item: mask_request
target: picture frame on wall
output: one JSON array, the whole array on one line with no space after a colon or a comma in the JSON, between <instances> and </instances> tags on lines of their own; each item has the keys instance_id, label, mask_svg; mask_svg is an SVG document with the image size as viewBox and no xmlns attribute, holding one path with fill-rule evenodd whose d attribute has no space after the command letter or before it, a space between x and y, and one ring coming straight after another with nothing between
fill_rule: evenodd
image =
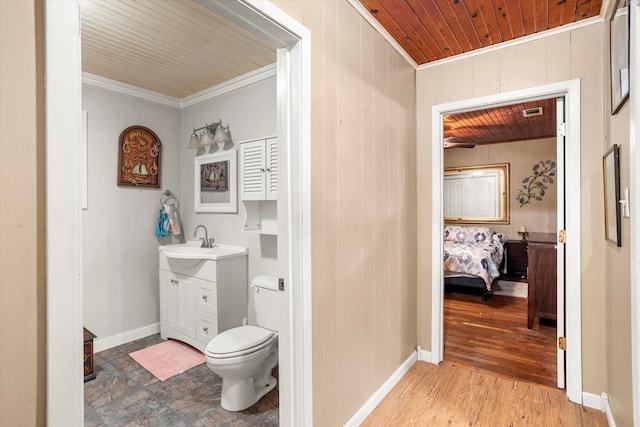
<instances>
[{"instance_id":1,"label":"picture frame on wall","mask_svg":"<svg viewBox=\"0 0 640 427\"><path fill-rule=\"evenodd\" d=\"M118 172L118 186L125 186L147 188L160 188L161 154L161 143L159 138L151 129L141 126L136 126L127 127L120 135L119 139Z\"/></svg>"},{"instance_id":2,"label":"picture frame on wall","mask_svg":"<svg viewBox=\"0 0 640 427\"><path fill-rule=\"evenodd\" d=\"M618 144L614 144L603 156L603 173L604 195L605 221L605 237L607 241L616 244L617 247L621 247L621 224L620 185L620 157Z\"/></svg>"},{"instance_id":3,"label":"picture frame on wall","mask_svg":"<svg viewBox=\"0 0 640 427\"><path fill-rule=\"evenodd\" d=\"M617 113L629 97L629 51L630 13L627 0L617 0L611 13L609 18L610 28L610 54L611 106L612 116Z\"/></svg>"}]
</instances>

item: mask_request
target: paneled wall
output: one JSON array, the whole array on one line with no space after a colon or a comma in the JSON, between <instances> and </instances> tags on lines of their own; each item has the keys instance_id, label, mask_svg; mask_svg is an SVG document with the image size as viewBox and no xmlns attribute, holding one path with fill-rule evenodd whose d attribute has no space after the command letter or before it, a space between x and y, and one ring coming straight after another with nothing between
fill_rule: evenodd
<instances>
[{"instance_id":1,"label":"paneled wall","mask_svg":"<svg viewBox=\"0 0 640 427\"><path fill-rule=\"evenodd\" d=\"M425 172L418 174L418 256L422 261L418 268L419 298L419 344L426 349L430 349L431 313L431 189L431 109L433 105L505 92L579 78L581 82L581 175L582 302L582 324L583 390L599 395L605 388L605 308L602 301L605 297L605 249L602 198L602 163L605 107L604 70L604 27L602 23L595 23L582 28L467 58L426 68L417 72L418 170Z\"/></svg>"},{"instance_id":2,"label":"paneled wall","mask_svg":"<svg viewBox=\"0 0 640 427\"><path fill-rule=\"evenodd\" d=\"M621 426L633 425L633 402L631 373L632 347L630 327L632 321L631 310L631 285L630 270L631 266L630 241L631 234L630 219L622 217L621 222L622 229L621 248L607 242L606 249L606 310L607 316L605 336L607 337L606 349L607 371L607 390L610 405L615 416L616 425ZM620 148L620 186L622 190L630 187L630 168L639 166L630 163L630 141L629 136L630 104L628 100L613 117L607 113L608 123L603 152L614 144L618 144ZM632 212L637 216L639 212ZM635 117L636 122L640 117ZM639 230L635 230L636 236ZM633 262L638 263L637 259Z\"/></svg>"},{"instance_id":3,"label":"paneled wall","mask_svg":"<svg viewBox=\"0 0 640 427\"><path fill-rule=\"evenodd\" d=\"M416 349L415 175L415 72L358 14L347 2L309 1L275 1L275 4L309 28L312 34L312 244L313 316L313 394L314 426L342 426Z\"/></svg>"},{"instance_id":4,"label":"paneled wall","mask_svg":"<svg viewBox=\"0 0 640 427\"><path fill-rule=\"evenodd\" d=\"M44 112L44 57L42 25L44 12L44 2L26 1L4 2L0 3L0 165L0 343L0 426L44 426L46 422L46 387L45 382L46 337L45 231Z\"/></svg>"},{"instance_id":5,"label":"paneled wall","mask_svg":"<svg viewBox=\"0 0 640 427\"><path fill-rule=\"evenodd\" d=\"M505 225L490 225L493 229L505 233L509 239L519 239L517 232L523 224L529 232L555 233L557 220L557 183L549 184L542 201L533 200L523 206L515 199L515 195L522 184L523 179L532 175L532 167L539 162L549 160L556 161L556 138L531 141L525 141L479 146L472 149L464 148L454 148L444 150L444 167L472 166L505 163L509 163L510 169L509 195L510 223Z\"/></svg>"}]
</instances>

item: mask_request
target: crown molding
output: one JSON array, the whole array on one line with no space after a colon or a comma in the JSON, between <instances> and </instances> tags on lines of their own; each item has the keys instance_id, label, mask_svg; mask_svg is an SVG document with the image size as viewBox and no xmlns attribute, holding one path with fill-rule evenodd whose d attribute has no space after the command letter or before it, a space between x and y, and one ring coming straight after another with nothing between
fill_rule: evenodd
<instances>
[{"instance_id":1,"label":"crown molding","mask_svg":"<svg viewBox=\"0 0 640 427\"><path fill-rule=\"evenodd\" d=\"M84 72L82 74L82 83L92 86L101 88L153 102L177 108L180 108L180 103L178 98L173 97L149 90L138 87L92 74Z\"/></svg>"},{"instance_id":2,"label":"crown molding","mask_svg":"<svg viewBox=\"0 0 640 427\"><path fill-rule=\"evenodd\" d=\"M563 33L571 31L588 26L603 22L603 17L599 16L590 18L537 33L500 43L464 53L442 59L417 66L416 70L419 71L444 64L458 61L491 52L511 47Z\"/></svg>"},{"instance_id":3,"label":"crown molding","mask_svg":"<svg viewBox=\"0 0 640 427\"><path fill-rule=\"evenodd\" d=\"M232 79L179 100L180 108L184 108L212 99L228 93L251 85L276 76L276 64L274 63Z\"/></svg>"},{"instance_id":4,"label":"crown molding","mask_svg":"<svg viewBox=\"0 0 640 427\"><path fill-rule=\"evenodd\" d=\"M251 85L276 76L276 64L274 63L245 74L194 94L183 98L177 98L152 91L85 72L82 73L82 83L88 85L105 89L118 93L131 96L152 102L180 109L188 107L223 95L228 93Z\"/></svg>"}]
</instances>

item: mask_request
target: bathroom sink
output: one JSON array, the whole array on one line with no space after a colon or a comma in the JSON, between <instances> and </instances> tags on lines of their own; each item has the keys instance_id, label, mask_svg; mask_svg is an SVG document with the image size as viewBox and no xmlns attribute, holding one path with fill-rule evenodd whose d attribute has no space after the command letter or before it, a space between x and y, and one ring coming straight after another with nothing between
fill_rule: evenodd
<instances>
[{"instance_id":1,"label":"bathroom sink","mask_svg":"<svg viewBox=\"0 0 640 427\"><path fill-rule=\"evenodd\" d=\"M190 241L183 244L177 244L161 246L158 249L163 252L165 256L169 258L186 259L203 259L218 260L247 254L248 252L247 248L236 246L215 244L212 248L208 248L200 247L200 241Z\"/></svg>"}]
</instances>

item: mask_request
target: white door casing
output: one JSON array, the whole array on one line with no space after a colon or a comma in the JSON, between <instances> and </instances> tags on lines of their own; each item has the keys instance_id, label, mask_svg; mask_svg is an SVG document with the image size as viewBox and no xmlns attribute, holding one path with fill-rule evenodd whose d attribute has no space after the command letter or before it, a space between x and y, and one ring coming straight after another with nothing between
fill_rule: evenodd
<instances>
[{"instance_id":1,"label":"white door casing","mask_svg":"<svg viewBox=\"0 0 640 427\"><path fill-rule=\"evenodd\" d=\"M47 1L45 5L46 84L47 206L47 364L57 369L47 369L47 425L53 427L83 425L83 399L82 372L78 367L82 358L81 205L80 183L80 161L69 153L79 153L81 99L80 21L79 4L77 0L62 1ZM198 0L201 4L262 38L278 48L278 124L280 153L286 150L288 160L279 163L281 193L288 192L283 201L283 210L279 210L279 228L288 230L278 247L289 261L279 267L287 284L280 341L280 424L284 426L312 425L311 336L310 175L310 49L310 31L269 2L250 0L231 2L223 0Z\"/></svg>"},{"instance_id":2,"label":"white door casing","mask_svg":"<svg viewBox=\"0 0 640 427\"><path fill-rule=\"evenodd\" d=\"M557 213L557 219L556 221L558 232L565 229L565 137L566 131L564 98L561 97L556 99L556 118L557 130L556 134L557 144L556 160L557 168L556 178L557 196L557 201L556 205ZM565 249L565 245L558 240L557 245L557 317L556 321L557 333L557 344L560 338L565 336ZM557 387L564 389L566 385L565 360L565 352L557 347Z\"/></svg>"},{"instance_id":3,"label":"white door casing","mask_svg":"<svg viewBox=\"0 0 640 427\"><path fill-rule=\"evenodd\" d=\"M580 180L580 79L571 80L527 89L436 105L432 107L432 262L432 310L431 355L433 363L440 363L443 359L443 271L441 267L443 256L443 197L443 145L438 142L443 140L443 115L507 105L532 100L564 97L566 110L565 180L566 232L567 237L565 265L566 284L565 282L566 319L565 328L567 341L566 360L566 388L568 398L573 402L582 404L581 288L581 260L580 231L581 227L580 208L581 195Z\"/></svg>"}]
</instances>

